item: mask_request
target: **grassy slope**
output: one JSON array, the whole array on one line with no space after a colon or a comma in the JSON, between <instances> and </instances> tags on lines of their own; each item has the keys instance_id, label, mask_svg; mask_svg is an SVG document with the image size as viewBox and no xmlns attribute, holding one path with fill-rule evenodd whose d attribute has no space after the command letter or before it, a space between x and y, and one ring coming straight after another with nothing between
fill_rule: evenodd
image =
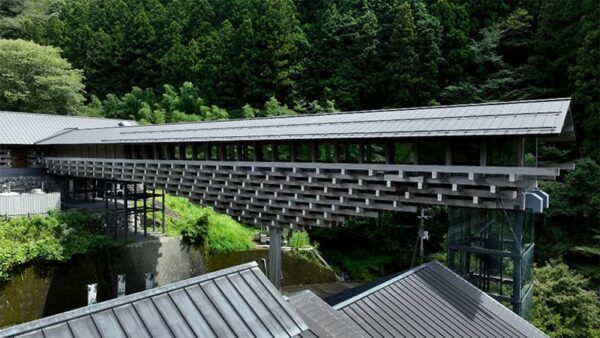
<instances>
[{"instance_id":1,"label":"grassy slope","mask_svg":"<svg viewBox=\"0 0 600 338\"><path fill-rule=\"evenodd\" d=\"M204 244L210 253L222 253L252 249L254 246L252 241L252 237L256 230L252 228L243 226L227 215L218 214L211 209L193 204L186 199L180 197L166 196L166 207L178 215L177 217L167 215L167 233L171 236L177 236L181 235L181 230L187 225L192 224L203 215L207 213L209 225L207 237Z\"/></svg>"}]
</instances>

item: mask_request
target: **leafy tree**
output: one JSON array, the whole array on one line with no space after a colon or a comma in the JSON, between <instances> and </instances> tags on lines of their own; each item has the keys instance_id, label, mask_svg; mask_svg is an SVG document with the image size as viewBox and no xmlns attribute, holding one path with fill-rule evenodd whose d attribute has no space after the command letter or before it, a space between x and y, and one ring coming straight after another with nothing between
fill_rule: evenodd
<instances>
[{"instance_id":1,"label":"leafy tree","mask_svg":"<svg viewBox=\"0 0 600 338\"><path fill-rule=\"evenodd\" d=\"M60 8L61 0L4 0L0 2L0 37L7 39L19 39L39 41L44 41L46 33L47 26L57 23L54 19L58 16Z\"/></svg>"},{"instance_id":2,"label":"leafy tree","mask_svg":"<svg viewBox=\"0 0 600 338\"><path fill-rule=\"evenodd\" d=\"M540 261L558 257L564 257L566 261L575 266L578 271L594 278L600 281L600 268L597 263L600 257L597 229L600 229L600 192L598 188L600 184L600 166L594 161L588 158L583 158L576 162L576 169L566 174L563 181L541 182L541 188L550 194L551 198L550 208L545 212L542 225L538 230L536 249L536 254Z\"/></svg>"},{"instance_id":3,"label":"leafy tree","mask_svg":"<svg viewBox=\"0 0 600 338\"><path fill-rule=\"evenodd\" d=\"M254 118L256 115L256 109L255 109L251 106L248 104L247 104L242 107L242 111L241 114L243 118Z\"/></svg>"},{"instance_id":4,"label":"leafy tree","mask_svg":"<svg viewBox=\"0 0 600 338\"><path fill-rule=\"evenodd\" d=\"M582 154L588 156L600 163L600 139L597 134L600 129L600 54L600 26L597 21L600 16L600 6L596 6L594 10L586 14L582 20L583 41L577 51L577 60L576 64L573 68L575 83L574 98L578 114L576 120L579 124L581 132L579 137L582 145Z\"/></svg>"},{"instance_id":5,"label":"leafy tree","mask_svg":"<svg viewBox=\"0 0 600 338\"><path fill-rule=\"evenodd\" d=\"M10 40L0 39L0 108L6 110L69 115L75 115L81 113L84 99L83 94L84 87L81 71L72 68L68 61L62 58L58 48L41 46L34 43L21 40Z\"/></svg>"},{"instance_id":6,"label":"leafy tree","mask_svg":"<svg viewBox=\"0 0 600 338\"><path fill-rule=\"evenodd\" d=\"M275 97L271 97L264 105L264 111L260 112L259 116L273 117L276 116L285 116L296 115L296 112L288 108L287 105L282 105Z\"/></svg>"},{"instance_id":7,"label":"leafy tree","mask_svg":"<svg viewBox=\"0 0 600 338\"><path fill-rule=\"evenodd\" d=\"M326 113L330 113L338 111L335 106L335 102L330 100L326 100L322 103L316 100L309 102L303 99L299 99L301 100L296 100L294 106L293 110L300 114L307 114Z\"/></svg>"},{"instance_id":8,"label":"leafy tree","mask_svg":"<svg viewBox=\"0 0 600 338\"><path fill-rule=\"evenodd\" d=\"M228 119L229 115L226 110L218 107L214 105L213 105L209 107L203 106L205 107L201 107L202 116L204 120L221 120Z\"/></svg>"},{"instance_id":9,"label":"leafy tree","mask_svg":"<svg viewBox=\"0 0 600 338\"><path fill-rule=\"evenodd\" d=\"M441 25L442 33L440 45L441 54L441 58L439 66L438 81L440 88L444 88L448 86L464 80L467 76L468 65L472 58L472 52L469 46L471 40L469 35L470 25L469 16L463 4L454 1L446 0L437 0L432 3L431 8L432 14L437 17Z\"/></svg>"},{"instance_id":10,"label":"leafy tree","mask_svg":"<svg viewBox=\"0 0 600 338\"><path fill-rule=\"evenodd\" d=\"M234 106L239 99L238 95L242 85L239 82L237 74L240 70L233 67L235 54L234 49L234 28L229 20L225 20L218 29L207 35L200 48L200 55L196 64L193 69L199 79L198 82L202 92L216 104L226 106Z\"/></svg>"},{"instance_id":11,"label":"leafy tree","mask_svg":"<svg viewBox=\"0 0 600 338\"><path fill-rule=\"evenodd\" d=\"M343 109L353 109L358 107L375 105L383 100L366 95L370 91L369 86L364 80L370 78L380 42L378 38L379 26L376 15L369 7L365 0L338 6L333 0L329 2L317 21L314 34L319 38L313 42L311 54L316 57L306 67L312 70L317 77L309 80L305 84L310 90L326 99L333 100Z\"/></svg>"},{"instance_id":12,"label":"leafy tree","mask_svg":"<svg viewBox=\"0 0 600 338\"><path fill-rule=\"evenodd\" d=\"M533 293L532 323L552 337L597 337L600 333L600 305L596 294L592 291L587 290L588 282L585 278L569 269L566 264L552 260L546 266L534 268L535 279Z\"/></svg>"},{"instance_id":13,"label":"leafy tree","mask_svg":"<svg viewBox=\"0 0 600 338\"><path fill-rule=\"evenodd\" d=\"M415 49L416 43L416 35L414 22L409 4L405 2L397 8L394 23L394 28L390 42L391 56L391 61L388 65L388 72L390 75L390 102L392 106L414 106L414 96L417 73L418 54Z\"/></svg>"},{"instance_id":14,"label":"leafy tree","mask_svg":"<svg viewBox=\"0 0 600 338\"><path fill-rule=\"evenodd\" d=\"M432 103L436 103L439 92L437 80L439 71L438 65L442 62L440 46L442 30L439 19L430 13L423 1L414 1L412 4L412 10L416 35L416 44L414 47L418 56L417 69L417 73L414 84L415 88L413 93L414 97L414 105L428 105Z\"/></svg>"}]
</instances>

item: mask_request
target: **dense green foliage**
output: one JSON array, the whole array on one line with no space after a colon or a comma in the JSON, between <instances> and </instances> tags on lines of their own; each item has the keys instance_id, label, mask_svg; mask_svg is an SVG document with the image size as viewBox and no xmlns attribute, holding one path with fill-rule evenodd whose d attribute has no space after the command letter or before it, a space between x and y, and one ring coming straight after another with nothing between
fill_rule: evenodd
<instances>
[{"instance_id":1,"label":"dense green foliage","mask_svg":"<svg viewBox=\"0 0 600 338\"><path fill-rule=\"evenodd\" d=\"M566 262L573 265L582 273L598 282L600 277L600 165L588 158L584 158L576 162L576 170L566 173L562 181L556 181L542 182L542 188L552 196L551 206L545 214L540 226L536 248L539 261L560 257L564 257Z\"/></svg>"},{"instance_id":2,"label":"dense green foliage","mask_svg":"<svg viewBox=\"0 0 600 338\"><path fill-rule=\"evenodd\" d=\"M311 237L320 244L320 249L330 264L339 270L348 273L350 278L358 280L372 280L409 268L415 252L415 240L417 233L418 220L414 214L402 213L386 213L381 215L379 219L365 218L355 218L343 227L328 228L324 229L314 228L311 232ZM443 208L434 208L432 213L433 217L427 223L427 230L429 231L431 240L425 243L427 256L424 260L435 259L441 259L440 255L428 255L432 253L445 252L445 235L447 231L447 216ZM415 257L415 264L419 264L419 258Z\"/></svg>"},{"instance_id":3,"label":"dense green foliage","mask_svg":"<svg viewBox=\"0 0 600 338\"><path fill-rule=\"evenodd\" d=\"M536 267L534 273L536 277L534 290L532 314L532 322L541 329L552 337L600 337L600 306L596 293L587 289L588 281L580 275L571 271L567 265L556 261L551 261L546 266Z\"/></svg>"},{"instance_id":4,"label":"dense green foliage","mask_svg":"<svg viewBox=\"0 0 600 338\"><path fill-rule=\"evenodd\" d=\"M572 155L582 154L598 161L600 154L597 132L600 127L599 78L600 8L594 0L499 1L431 0L359 0L355 1L245 0L218 1L214 0L114 0L102 1L80 0L4 0L0 5L0 37L25 39L62 48L64 57L84 73L91 113L131 117L150 123L253 116L289 114L333 110L333 102L342 110L532 98L572 96L579 147ZM193 98L193 104L173 105L163 94L171 98L177 96ZM279 101L275 110L266 106Z\"/></svg>"},{"instance_id":5,"label":"dense green foliage","mask_svg":"<svg viewBox=\"0 0 600 338\"><path fill-rule=\"evenodd\" d=\"M67 114L77 113L157 123L307 114L329 111L444 104L573 96L572 108L577 138L576 145L539 144L539 162L578 162L578 168L555 182L547 182L541 187L551 194L551 209L538 219L536 259L540 263L563 256L566 263L597 282L600 278L600 224L600 165L600 25L598 0L311 0L0 0L0 38L28 40L62 49L62 56L85 76L87 105L82 109L81 73L59 58L57 49L19 41L1 41L8 46L31 46L0 49L5 56L0 61L0 109ZM414 252L417 219L385 215L378 220L357 219L343 228L312 231L330 263L357 279L371 279L408 267ZM232 219L170 199L179 216L169 218L174 230L196 240L204 239L211 251L220 252L249 245L244 233ZM427 224L432 238L426 244L426 254L444 252L445 212L437 209L434 219ZM572 331L557 330L568 336L584 336L590 331L574 324ZM23 67L13 56L27 55L31 66ZM198 221L201 215L208 215L208 230ZM35 66L37 61L53 65L53 70ZM556 273L567 275L568 270L558 269ZM551 329L543 319L538 325ZM70 74L59 79L53 74ZM556 289L557 296L566 290Z\"/></svg>"},{"instance_id":6,"label":"dense green foliage","mask_svg":"<svg viewBox=\"0 0 600 338\"><path fill-rule=\"evenodd\" d=\"M67 115L73 115L81 113L84 99L82 77L81 71L73 69L65 59L61 58L59 49L51 47L44 47L28 41L0 39L0 108L6 110Z\"/></svg>"},{"instance_id":7,"label":"dense green foliage","mask_svg":"<svg viewBox=\"0 0 600 338\"><path fill-rule=\"evenodd\" d=\"M77 212L62 212L60 213L51 213L46 216L19 217L0 221L0 280L8 278L11 270L17 266L30 262L39 261L66 261L74 255L84 253L97 248L115 244L114 240L108 238L101 232L99 219L95 216L90 214Z\"/></svg>"},{"instance_id":8,"label":"dense green foliage","mask_svg":"<svg viewBox=\"0 0 600 338\"><path fill-rule=\"evenodd\" d=\"M181 197L166 196L166 201L165 206L170 211L166 214L167 220L166 222L168 234L175 236L182 235L184 239L194 243L203 244L207 251L212 254L225 253L235 251L251 250L254 246L251 238L255 232L253 229L245 227L238 223L229 216L216 213L212 209L196 205Z\"/></svg>"},{"instance_id":9,"label":"dense green foliage","mask_svg":"<svg viewBox=\"0 0 600 338\"><path fill-rule=\"evenodd\" d=\"M288 245L293 249L298 249L303 248L310 247L310 240L308 232L304 231L294 231L290 236Z\"/></svg>"}]
</instances>

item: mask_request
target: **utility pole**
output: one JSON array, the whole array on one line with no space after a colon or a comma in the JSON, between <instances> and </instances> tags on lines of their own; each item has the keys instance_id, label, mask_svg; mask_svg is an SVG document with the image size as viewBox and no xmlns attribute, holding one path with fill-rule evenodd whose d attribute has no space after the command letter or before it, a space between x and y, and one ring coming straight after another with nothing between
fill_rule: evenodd
<instances>
[{"instance_id":1,"label":"utility pole","mask_svg":"<svg viewBox=\"0 0 600 338\"><path fill-rule=\"evenodd\" d=\"M429 210L421 206L420 211L420 216L417 217L421 220L419 222L417 239L415 245L415 250L411 262L411 266L414 266L414 264L417 248L418 247L419 252L420 264L423 264L424 250L424 241L429 239L429 232L424 230L425 220L430 218L429 213L428 215Z\"/></svg>"}]
</instances>

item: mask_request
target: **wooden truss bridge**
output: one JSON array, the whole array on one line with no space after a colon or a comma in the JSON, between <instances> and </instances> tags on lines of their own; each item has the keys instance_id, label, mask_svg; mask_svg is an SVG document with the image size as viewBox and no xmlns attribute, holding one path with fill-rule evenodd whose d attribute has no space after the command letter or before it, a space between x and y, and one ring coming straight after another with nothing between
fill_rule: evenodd
<instances>
[{"instance_id":1,"label":"wooden truss bridge","mask_svg":"<svg viewBox=\"0 0 600 338\"><path fill-rule=\"evenodd\" d=\"M537 157L537 143L544 141L569 141L574 139L569 99L544 100L352 112L333 114L145 126L136 126L70 130L37 143L43 162L49 173L62 176L143 184L215 209L248 224L268 226L271 232L270 278L276 287L280 285L280 241L282 228L327 227L342 225L352 216L375 217L382 211L416 212L419 207L433 205L506 213L523 213L527 210L541 211L548 206L548 196L537 189L538 179L556 179L562 166L542 164ZM519 291L525 289L522 265L534 243L521 231L515 234L513 221L511 230L501 233L489 227L484 230L488 239L494 237L499 244L492 247L480 241L482 230L450 244L450 266L461 270L462 275L498 282L500 286L510 284L512 290L507 297L501 290L497 297L512 302L518 312L525 296ZM484 257L507 257L518 267L511 278L497 277ZM461 214L461 232L476 231L466 227L465 214ZM501 219L488 216L486 224L502 223ZM523 216L518 227L523 228Z\"/></svg>"}]
</instances>

